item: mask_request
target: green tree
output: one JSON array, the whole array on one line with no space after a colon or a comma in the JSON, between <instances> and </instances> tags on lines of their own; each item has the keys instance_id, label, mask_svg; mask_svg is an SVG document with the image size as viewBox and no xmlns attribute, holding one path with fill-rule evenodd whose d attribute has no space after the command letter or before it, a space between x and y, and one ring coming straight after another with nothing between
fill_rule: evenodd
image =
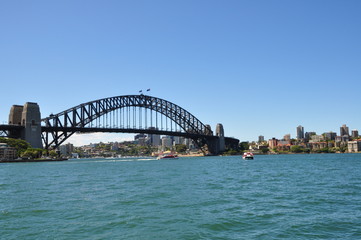
<instances>
[{"instance_id":1,"label":"green tree","mask_svg":"<svg viewBox=\"0 0 361 240\"><path fill-rule=\"evenodd\" d=\"M185 153L187 149L187 146L184 144L176 144L175 146L176 152L181 153Z\"/></svg>"},{"instance_id":2,"label":"green tree","mask_svg":"<svg viewBox=\"0 0 361 240\"><path fill-rule=\"evenodd\" d=\"M346 152L347 148L346 146L341 146L340 149L341 154L342 153Z\"/></svg>"},{"instance_id":3,"label":"green tree","mask_svg":"<svg viewBox=\"0 0 361 240\"><path fill-rule=\"evenodd\" d=\"M58 157L58 153L54 150L50 150L52 151L49 151L49 156L53 158Z\"/></svg>"},{"instance_id":4,"label":"green tree","mask_svg":"<svg viewBox=\"0 0 361 240\"><path fill-rule=\"evenodd\" d=\"M268 153L269 152L269 148L261 148L261 152L264 154Z\"/></svg>"},{"instance_id":5,"label":"green tree","mask_svg":"<svg viewBox=\"0 0 361 240\"><path fill-rule=\"evenodd\" d=\"M245 151L249 150L249 142L241 142L239 146L241 151Z\"/></svg>"},{"instance_id":6,"label":"green tree","mask_svg":"<svg viewBox=\"0 0 361 240\"><path fill-rule=\"evenodd\" d=\"M297 145L293 145L292 147L291 145L290 151L294 153L300 153L304 152L304 150L301 146Z\"/></svg>"},{"instance_id":7,"label":"green tree","mask_svg":"<svg viewBox=\"0 0 361 240\"><path fill-rule=\"evenodd\" d=\"M44 150L43 149L33 148L29 148L21 154L21 157L25 157L33 159L40 158L43 154Z\"/></svg>"},{"instance_id":8,"label":"green tree","mask_svg":"<svg viewBox=\"0 0 361 240\"><path fill-rule=\"evenodd\" d=\"M20 154L24 152L29 148L30 148L30 144L24 140L18 139L8 138L0 137L0 143L5 143L12 147L16 148L16 149L19 155Z\"/></svg>"}]
</instances>

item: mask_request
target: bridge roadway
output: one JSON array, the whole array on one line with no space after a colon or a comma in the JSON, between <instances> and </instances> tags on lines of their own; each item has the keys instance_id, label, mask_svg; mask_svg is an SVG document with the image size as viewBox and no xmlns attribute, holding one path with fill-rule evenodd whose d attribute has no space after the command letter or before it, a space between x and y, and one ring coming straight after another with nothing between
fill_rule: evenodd
<instances>
[{"instance_id":1,"label":"bridge roadway","mask_svg":"<svg viewBox=\"0 0 361 240\"><path fill-rule=\"evenodd\" d=\"M16 130L19 130L24 129L24 126L18 125L7 125L3 124L1 125L0 126L0 131Z\"/></svg>"},{"instance_id":2,"label":"bridge roadway","mask_svg":"<svg viewBox=\"0 0 361 240\"><path fill-rule=\"evenodd\" d=\"M160 130L151 129L147 129L119 128L102 128L96 127L97 128L88 127L50 127L42 126L42 132L49 132L53 131L58 132L68 132L89 133L101 132L118 133L136 133L149 134L160 135L177 136L189 138L193 138L191 139L202 137L209 139L214 139L218 138L217 136L209 135L203 135L195 134L184 132L180 132Z\"/></svg>"},{"instance_id":3,"label":"bridge roadway","mask_svg":"<svg viewBox=\"0 0 361 240\"><path fill-rule=\"evenodd\" d=\"M193 139L197 139L201 137L205 139L211 140L215 140L220 137L213 135L205 135L193 134L185 132L179 132L159 130L149 129L143 129L121 128L106 128L74 127L50 127L42 126L42 132L53 131L71 132L84 133L106 132L113 133L135 133L150 134L159 135L176 136L188 138ZM231 145L236 148L240 140L230 137L224 137L226 145Z\"/></svg>"}]
</instances>

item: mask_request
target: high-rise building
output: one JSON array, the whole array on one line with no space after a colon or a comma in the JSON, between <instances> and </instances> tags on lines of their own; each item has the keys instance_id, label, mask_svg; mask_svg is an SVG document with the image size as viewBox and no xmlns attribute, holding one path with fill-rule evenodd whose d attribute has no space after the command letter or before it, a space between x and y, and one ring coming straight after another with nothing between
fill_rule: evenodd
<instances>
[{"instance_id":1,"label":"high-rise building","mask_svg":"<svg viewBox=\"0 0 361 240\"><path fill-rule=\"evenodd\" d=\"M167 148L171 148L172 146L172 139L168 136L163 136L162 139L162 149L165 150Z\"/></svg>"},{"instance_id":2,"label":"high-rise building","mask_svg":"<svg viewBox=\"0 0 361 240\"><path fill-rule=\"evenodd\" d=\"M344 126L343 124L341 128L340 126L340 134L341 138L343 136L350 136L349 133L349 129L346 125L345 123Z\"/></svg>"},{"instance_id":3,"label":"high-rise building","mask_svg":"<svg viewBox=\"0 0 361 240\"><path fill-rule=\"evenodd\" d=\"M148 134L148 138L150 142L150 145L155 146L159 146L161 143L160 135L152 134ZM157 130L157 128L153 127L149 127L149 130Z\"/></svg>"},{"instance_id":4,"label":"high-rise building","mask_svg":"<svg viewBox=\"0 0 361 240\"><path fill-rule=\"evenodd\" d=\"M304 127L300 125L297 127L297 139L304 139L305 138L304 133Z\"/></svg>"},{"instance_id":5,"label":"high-rise building","mask_svg":"<svg viewBox=\"0 0 361 240\"><path fill-rule=\"evenodd\" d=\"M146 135L142 134L138 134L134 136L134 140L137 141L137 140L146 138Z\"/></svg>"},{"instance_id":6,"label":"high-rise building","mask_svg":"<svg viewBox=\"0 0 361 240\"><path fill-rule=\"evenodd\" d=\"M177 136L174 136L173 139L174 144L181 144L182 142L182 138Z\"/></svg>"},{"instance_id":7,"label":"high-rise building","mask_svg":"<svg viewBox=\"0 0 361 240\"><path fill-rule=\"evenodd\" d=\"M264 136L260 135L258 138L258 142L264 142Z\"/></svg>"},{"instance_id":8,"label":"high-rise building","mask_svg":"<svg viewBox=\"0 0 361 240\"><path fill-rule=\"evenodd\" d=\"M351 137L355 138L359 137L359 135L358 130L354 129L353 131L352 129Z\"/></svg>"},{"instance_id":9,"label":"high-rise building","mask_svg":"<svg viewBox=\"0 0 361 240\"><path fill-rule=\"evenodd\" d=\"M134 141L135 143L140 145L141 146L145 146L146 144L146 135L144 134L138 134L134 136Z\"/></svg>"},{"instance_id":10,"label":"high-rise building","mask_svg":"<svg viewBox=\"0 0 361 240\"><path fill-rule=\"evenodd\" d=\"M59 150L62 155L69 155L74 151L74 147L73 144L70 143L66 143L68 144L62 145L59 146Z\"/></svg>"},{"instance_id":11,"label":"high-rise building","mask_svg":"<svg viewBox=\"0 0 361 240\"><path fill-rule=\"evenodd\" d=\"M336 133L331 131L331 132L324 133L325 139L327 140L331 140L331 141L336 139L337 134Z\"/></svg>"}]
</instances>

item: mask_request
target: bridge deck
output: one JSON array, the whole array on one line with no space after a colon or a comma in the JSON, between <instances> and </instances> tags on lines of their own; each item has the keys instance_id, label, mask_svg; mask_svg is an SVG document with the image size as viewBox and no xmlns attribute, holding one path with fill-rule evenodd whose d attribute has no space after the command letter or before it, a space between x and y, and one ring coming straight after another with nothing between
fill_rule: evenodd
<instances>
[{"instance_id":1,"label":"bridge deck","mask_svg":"<svg viewBox=\"0 0 361 240\"><path fill-rule=\"evenodd\" d=\"M200 136L199 134L195 134L183 132L178 132L161 130L147 129L143 129L121 128L99 128L83 127L85 128L79 127L49 127L43 126L42 129L43 132L50 132L54 131L65 132L91 133L100 132L121 133L138 133L149 134L162 135L177 136L189 138L199 138ZM201 136L210 139L217 138L217 136L209 135L205 135Z\"/></svg>"},{"instance_id":2,"label":"bridge deck","mask_svg":"<svg viewBox=\"0 0 361 240\"><path fill-rule=\"evenodd\" d=\"M24 128L24 126L18 125L6 125L2 124L4 125L0 125L0 131L11 130L19 130Z\"/></svg>"}]
</instances>

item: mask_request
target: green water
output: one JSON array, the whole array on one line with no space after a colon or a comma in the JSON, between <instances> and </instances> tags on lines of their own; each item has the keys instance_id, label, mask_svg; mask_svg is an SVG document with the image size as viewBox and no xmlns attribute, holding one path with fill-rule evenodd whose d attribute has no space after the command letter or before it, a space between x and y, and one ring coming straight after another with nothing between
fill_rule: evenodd
<instances>
[{"instance_id":1,"label":"green water","mask_svg":"<svg viewBox=\"0 0 361 240\"><path fill-rule=\"evenodd\" d=\"M214 157L182 158L175 160L124 159L82 159L63 162L24 163L0 164L0 239L250 239L361 239L361 154L326 154L322 155L294 155L256 156L255 160L245 161L238 157Z\"/></svg>"}]
</instances>

